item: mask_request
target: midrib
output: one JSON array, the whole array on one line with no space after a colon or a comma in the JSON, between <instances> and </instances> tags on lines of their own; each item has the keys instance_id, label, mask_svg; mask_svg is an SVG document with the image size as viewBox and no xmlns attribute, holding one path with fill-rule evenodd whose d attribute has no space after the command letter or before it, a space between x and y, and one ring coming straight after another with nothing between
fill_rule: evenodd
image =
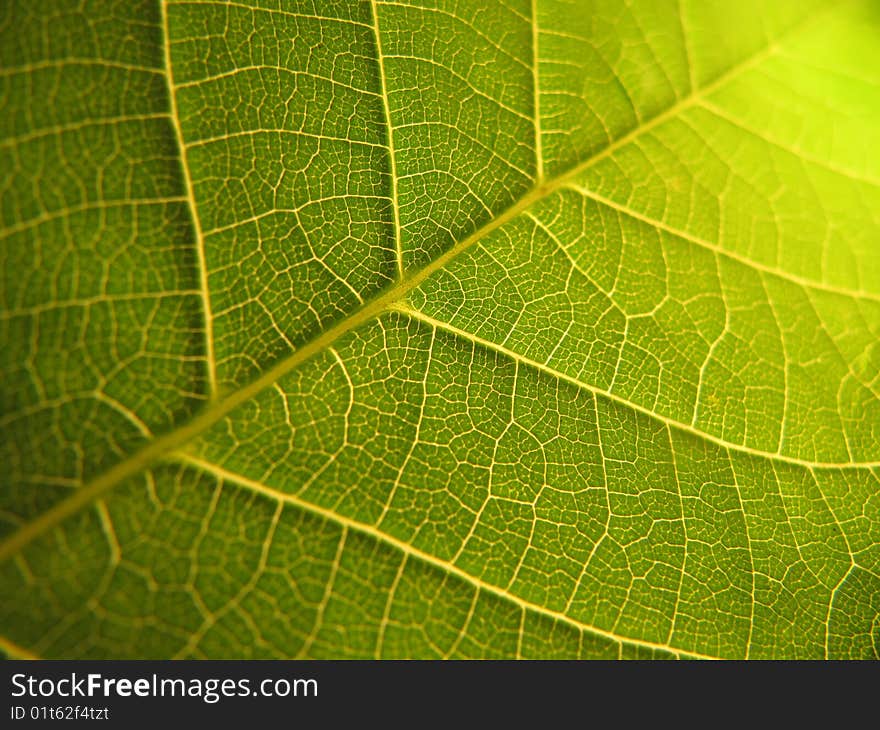
<instances>
[{"instance_id":1,"label":"midrib","mask_svg":"<svg viewBox=\"0 0 880 730\"><path fill-rule=\"evenodd\" d=\"M479 228L421 269L407 274L399 281L378 294L358 309L285 358L247 385L210 403L190 420L173 431L158 437L87 484L81 487L11 535L0 544L0 562L9 559L37 538L104 495L117 485L140 473L163 457L182 447L212 427L232 411L281 379L314 356L324 351L346 333L390 310L427 279L455 258L535 204L548 197L594 165L637 138L676 116L703 96L722 86L732 78L762 61L774 52L776 43L772 43L754 55L732 67L705 86L695 89L687 96L617 139L589 158L554 178L540 182L516 203ZM790 29L788 35L795 31L814 18Z\"/></svg>"}]
</instances>

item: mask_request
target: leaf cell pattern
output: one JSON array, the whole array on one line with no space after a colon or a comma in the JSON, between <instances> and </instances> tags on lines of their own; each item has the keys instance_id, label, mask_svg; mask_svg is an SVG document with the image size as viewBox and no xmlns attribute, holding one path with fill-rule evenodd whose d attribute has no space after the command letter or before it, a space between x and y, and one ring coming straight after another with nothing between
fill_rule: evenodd
<instances>
[{"instance_id":1,"label":"leaf cell pattern","mask_svg":"<svg viewBox=\"0 0 880 730\"><path fill-rule=\"evenodd\" d=\"M74 657L880 658L880 202L880 15L874 2L585 0L95 1L34 4L15 0L0 7L0 263L0 373L1 650L9 656Z\"/></svg>"}]
</instances>

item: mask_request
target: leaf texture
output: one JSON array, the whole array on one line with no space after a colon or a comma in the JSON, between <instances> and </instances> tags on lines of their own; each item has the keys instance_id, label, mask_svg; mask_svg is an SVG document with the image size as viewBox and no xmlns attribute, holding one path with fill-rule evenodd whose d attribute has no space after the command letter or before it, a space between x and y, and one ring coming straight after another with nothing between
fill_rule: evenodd
<instances>
[{"instance_id":1,"label":"leaf texture","mask_svg":"<svg viewBox=\"0 0 880 730\"><path fill-rule=\"evenodd\" d=\"M2 650L13 657L879 658L880 642L880 15L876 2L635 0L175 1L12 2L0 8L0 253L0 354Z\"/></svg>"}]
</instances>

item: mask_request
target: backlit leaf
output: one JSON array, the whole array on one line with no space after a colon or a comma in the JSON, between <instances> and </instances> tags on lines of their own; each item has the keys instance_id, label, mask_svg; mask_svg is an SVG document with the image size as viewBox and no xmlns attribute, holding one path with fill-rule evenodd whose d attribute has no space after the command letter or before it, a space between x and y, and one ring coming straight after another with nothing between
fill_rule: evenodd
<instances>
[{"instance_id":1,"label":"backlit leaf","mask_svg":"<svg viewBox=\"0 0 880 730\"><path fill-rule=\"evenodd\" d=\"M0 5L0 374L1 650L12 656L74 657L878 658L880 643L880 12L877 2L602 0L219 1L9 0Z\"/></svg>"}]
</instances>

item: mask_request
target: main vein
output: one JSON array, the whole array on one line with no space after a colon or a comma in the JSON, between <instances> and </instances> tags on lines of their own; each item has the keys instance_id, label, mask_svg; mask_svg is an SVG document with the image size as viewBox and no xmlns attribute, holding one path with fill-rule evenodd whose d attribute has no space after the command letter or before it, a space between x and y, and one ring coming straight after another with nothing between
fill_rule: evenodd
<instances>
[{"instance_id":1,"label":"main vein","mask_svg":"<svg viewBox=\"0 0 880 730\"><path fill-rule=\"evenodd\" d=\"M146 444L142 448L60 501L0 543L0 562L9 559L34 540L92 503L117 485L137 475L163 457L199 436L240 406L334 343L342 336L390 309L431 276L478 242L534 205L565 186L590 167L654 128L673 118L737 75L759 63L775 51L775 46L771 45L746 60L734 66L700 89L696 89L667 109L612 142L591 157L552 179L540 181L516 203L490 220L421 269L408 273L352 313L236 391L212 401L190 421ZM167 56L169 43L165 2L162 7ZM209 361L213 362L213 352L209 345Z\"/></svg>"}]
</instances>

